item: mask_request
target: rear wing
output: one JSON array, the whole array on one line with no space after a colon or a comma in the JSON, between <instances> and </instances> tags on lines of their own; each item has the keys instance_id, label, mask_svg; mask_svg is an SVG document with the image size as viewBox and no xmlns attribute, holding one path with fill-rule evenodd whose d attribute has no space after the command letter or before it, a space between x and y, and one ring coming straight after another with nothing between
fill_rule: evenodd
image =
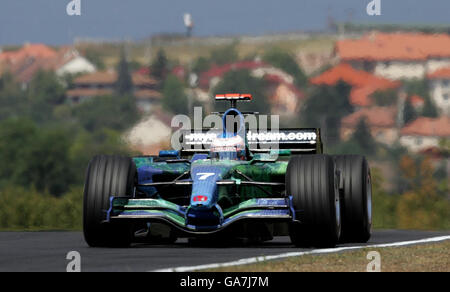
<instances>
[{"instance_id":1,"label":"rear wing","mask_svg":"<svg viewBox=\"0 0 450 292\"><path fill-rule=\"evenodd\" d=\"M305 129L300 129L295 129L263 130L256 131L252 130L246 130L246 140L249 150L256 153L260 152L265 153L275 150L290 150L292 154L307 153L322 153L322 144L320 136L320 129L309 128ZM182 130L180 138L181 153L186 155L196 153L209 153L211 142L223 132L218 129L204 129L202 130Z\"/></svg>"},{"instance_id":2,"label":"rear wing","mask_svg":"<svg viewBox=\"0 0 450 292\"><path fill-rule=\"evenodd\" d=\"M252 100L252 95L250 94L230 93L226 94L218 94L215 96L215 100L218 101L228 101L231 103L231 107L234 108L236 108L236 102L239 101L246 101L248 102Z\"/></svg>"},{"instance_id":3,"label":"rear wing","mask_svg":"<svg viewBox=\"0 0 450 292\"><path fill-rule=\"evenodd\" d=\"M230 94L218 94L215 96L215 100L218 101L251 101L252 99L252 95L250 94L228 93Z\"/></svg>"}]
</instances>

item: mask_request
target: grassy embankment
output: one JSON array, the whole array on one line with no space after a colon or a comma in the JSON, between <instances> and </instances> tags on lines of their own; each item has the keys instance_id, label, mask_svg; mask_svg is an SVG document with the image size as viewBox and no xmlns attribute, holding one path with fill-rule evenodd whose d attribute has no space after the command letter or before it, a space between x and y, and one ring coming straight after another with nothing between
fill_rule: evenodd
<instances>
[{"instance_id":1,"label":"grassy embankment","mask_svg":"<svg viewBox=\"0 0 450 292\"><path fill-rule=\"evenodd\" d=\"M310 255L289 258L284 260L268 261L255 264L246 265L208 270L215 272L365 272L370 261L366 257L369 251L376 251L380 253L381 267L382 272L450 272L450 240L433 244L417 245L405 247L371 248L332 254Z\"/></svg>"}]
</instances>

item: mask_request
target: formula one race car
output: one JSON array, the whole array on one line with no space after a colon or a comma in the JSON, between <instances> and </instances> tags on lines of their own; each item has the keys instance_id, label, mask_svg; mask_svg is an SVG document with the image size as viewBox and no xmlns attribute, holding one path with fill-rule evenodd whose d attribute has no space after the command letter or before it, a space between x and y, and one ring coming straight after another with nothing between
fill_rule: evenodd
<instances>
[{"instance_id":1,"label":"formula one race car","mask_svg":"<svg viewBox=\"0 0 450 292\"><path fill-rule=\"evenodd\" d=\"M251 94L227 94L216 96L216 100L231 101L231 108L220 114L223 121L223 129L181 130L179 141L182 149L161 151L158 156L145 156L129 157L100 155L93 158L88 165L84 192L83 221L85 241L91 246L126 246L135 240L148 240L156 242L173 242L180 237L186 237L194 240L204 238L244 238L260 241L269 240L276 236L288 235L296 246L333 247L339 242L366 242L371 234L372 207L370 170L366 158L356 155L341 155L333 156L324 154L319 129L286 129L272 130L246 129L246 118L249 113L242 113L236 107L236 101L251 101ZM227 120L231 117L235 121L230 125Z\"/></svg>"}]
</instances>

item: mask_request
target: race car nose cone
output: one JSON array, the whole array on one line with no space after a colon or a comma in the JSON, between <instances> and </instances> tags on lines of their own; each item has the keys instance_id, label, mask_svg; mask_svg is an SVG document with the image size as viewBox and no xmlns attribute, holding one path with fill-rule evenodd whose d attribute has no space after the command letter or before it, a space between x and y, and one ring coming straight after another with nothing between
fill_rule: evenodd
<instances>
[{"instance_id":1,"label":"race car nose cone","mask_svg":"<svg viewBox=\"0 0 450 292\"><path fill-rule=\"evenodd\" d=\"M193 202L205 202L209 199L208 198L207 196L197 195L198 196L194 196L192 199Z\"/></svg>"}]
</instances>

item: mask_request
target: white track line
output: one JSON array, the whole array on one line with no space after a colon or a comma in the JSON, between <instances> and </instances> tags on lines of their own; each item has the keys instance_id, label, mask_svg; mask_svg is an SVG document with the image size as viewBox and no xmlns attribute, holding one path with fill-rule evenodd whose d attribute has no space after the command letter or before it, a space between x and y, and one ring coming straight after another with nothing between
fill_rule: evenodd
<instances>
[{"instance_id":1,"label":"white track line","mask_svg":"<svg viewBox=\"0 0 450 292\"><path fill-rule=\"evenodd\" d=\"M332 253L349 250L353 250L369 248L373 248L392 247L412 245L417 244L424 243L437 242L441 241L450 240L450 235L448 236L443 236L428 238L417 240L371 245L357 246L343 247L323 249L316 249L308 251L298 252L291 252L274 255L247 258L229 262L221 263L217 263L207 264L195 266L188 266L171 268L154 270L153 272L184 272L193 271L216 268L235 266L248 264L284 258L307 255L312 254L319 254Z\"/></svg>"}]
</instances>

